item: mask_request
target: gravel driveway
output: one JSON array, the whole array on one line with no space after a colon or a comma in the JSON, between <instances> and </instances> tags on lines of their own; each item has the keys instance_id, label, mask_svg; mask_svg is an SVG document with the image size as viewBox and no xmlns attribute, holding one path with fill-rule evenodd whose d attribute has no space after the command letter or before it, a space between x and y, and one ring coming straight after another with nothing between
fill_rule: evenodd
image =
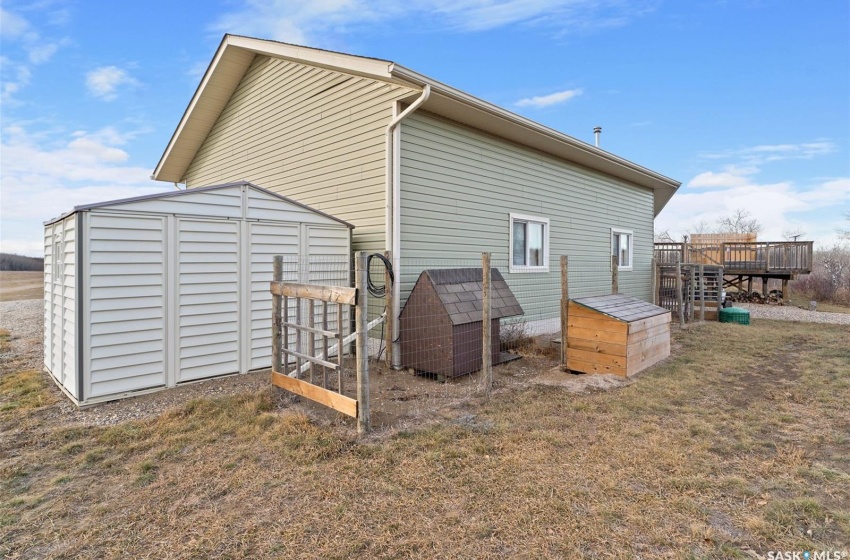
<instances>
[{"instance_id":1,"label":"gravel driveway","mask_svg":"<svg viewBox=\"0 0 850 560\"><path fill-rule=\"evenodd\" d=\"M846 324L850 325L850 313L840 313L811 311L792 306L765 305L759 304L735 303L735 307L743 308L749 310L752 319L767 319L791 321L806 322L840 324Z\"/></svg>"}]
</instances>

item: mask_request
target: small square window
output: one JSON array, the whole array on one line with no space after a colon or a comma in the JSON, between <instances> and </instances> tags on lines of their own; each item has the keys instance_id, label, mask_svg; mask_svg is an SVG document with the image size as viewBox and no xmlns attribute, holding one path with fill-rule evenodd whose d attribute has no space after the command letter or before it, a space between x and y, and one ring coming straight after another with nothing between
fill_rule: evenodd
<instances>
[{"instance_id":1,"label":"small square window","mask_svg":"<svg viewBox=\"0 0 850 560\"><path fill-rule=\"evenodd\" d=\"M525 272L548 271L549 237L549 220L545 218L535 217L516 214L510 214L510 272Z\"/></svg>"},{"instance_id":2,"label":"small square window","mask_svg":"<svg viewBox=\"0 0 850 560\"><path fill-rule=\"evenodd\" d=\"M612 229L611 240L612 255L617 258L618 266L618 270L632 270L633 262L633 232L628 230Z\"/></svg>"}]
</instances>

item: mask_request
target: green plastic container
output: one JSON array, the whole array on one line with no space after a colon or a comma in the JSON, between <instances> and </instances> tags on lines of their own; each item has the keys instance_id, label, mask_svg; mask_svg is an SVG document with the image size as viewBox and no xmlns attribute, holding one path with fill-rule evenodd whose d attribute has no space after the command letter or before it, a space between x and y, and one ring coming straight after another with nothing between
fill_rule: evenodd
<instances>
[{"instance_id":1,"label":"green plastic container","mask_svg":"<svg viewBox=\"0 0 850 560\"><path fill-rule=\"evenodd\" d=\"M746 309L734 307L728 308L721 308L719 314L719 321L722 323L736 323L744 325L750 325L750 312Z\"/></svg>"}]
</instances>

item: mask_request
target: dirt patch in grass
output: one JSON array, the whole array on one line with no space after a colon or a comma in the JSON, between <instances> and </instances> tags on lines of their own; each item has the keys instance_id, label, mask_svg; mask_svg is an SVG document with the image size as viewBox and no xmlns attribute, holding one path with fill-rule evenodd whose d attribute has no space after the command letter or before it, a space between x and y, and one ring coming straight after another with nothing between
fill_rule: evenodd
<instances>
[{"instance_id":1,"label":"dirt patch in grass","mask_svg":"<svg viewBox=\"0 0 850 560\"><path fill-rule=\"evenodd\" d=\"M0 271L0 301L8 301L34 299L42 299L44 295L43 276L43 272Z\"/></svg>"},{"instance_id":2,"label":"dirt patch in grass","mask_svg":"<svg viewBox=\"0 0 850 560\"><path fill-rule=\"evenodd\" d=\"M374 373L373 402L405 402L405 392L428 393L430 409L417 416L407 412L366 439L357 439L349 422L280 396L267 387L242 394L194 399L151 417L103 427L64 425L48 414L56 405L0 410L0 554L11 558L136 557L435 558L569 557L588 558L747 558L773 550L850 550L850 328L760 321L750 326L708 324L674 332L674 357L605 392L589 383L579 393L564 384L571 378L552 370L550 361L525 359L497 369L497 387L491 399L479 397L464 382L444 384L421 378L399 387L401 373ZM0 404L16 397L3 386Z\"/></svg>"}]
</instances>

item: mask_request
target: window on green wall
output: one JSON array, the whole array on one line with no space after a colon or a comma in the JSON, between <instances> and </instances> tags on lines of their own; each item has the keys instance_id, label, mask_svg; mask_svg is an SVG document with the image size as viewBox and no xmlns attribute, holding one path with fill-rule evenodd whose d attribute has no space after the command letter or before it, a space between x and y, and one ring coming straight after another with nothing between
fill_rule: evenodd
<instances>
[{"instance_id":1,"label":"window on green wall","mask_svg":"<svg viewBox=\"0 0 850 560\"><path fill-rule=\"evenodd\" d=\"M617 257L618 266L618 270L632 270L633 252L633 232L629 230L624 230L612 228L611 232L611 241L612 255Z\"/></svg>"},{"instance_id":2,"label":"window on green wall","mask_svg":"<svg viewBox=\"0 0 850 560\"><path fill-rule=\"evenodd\" d=\"M510 272L548 272L549 241L549 219L538 217L510 213Z\"/></svg>"}]
</instances>

